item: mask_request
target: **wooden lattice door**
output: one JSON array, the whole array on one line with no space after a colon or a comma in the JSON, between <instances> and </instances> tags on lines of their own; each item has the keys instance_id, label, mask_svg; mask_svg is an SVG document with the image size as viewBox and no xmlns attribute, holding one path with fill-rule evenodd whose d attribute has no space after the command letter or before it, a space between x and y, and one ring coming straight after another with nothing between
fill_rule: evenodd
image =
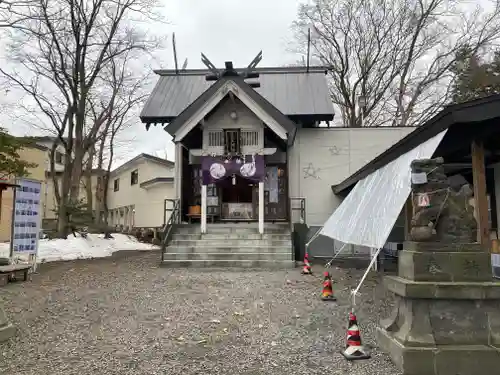
<instances>
[{"instance_id":1,"label":"wooden lattice door","mask_svg":"<svg viewBox=\"0 0 500 375\"><path fill-rule=\"evenodd\" d=\"M276 220L286 220L287 216L287 179L285 165L281 164L282 165L266 166L266 175L264 197L265 209L264 207L265 216L265 220L271 221Z\"/></svg>"}]
</instances>

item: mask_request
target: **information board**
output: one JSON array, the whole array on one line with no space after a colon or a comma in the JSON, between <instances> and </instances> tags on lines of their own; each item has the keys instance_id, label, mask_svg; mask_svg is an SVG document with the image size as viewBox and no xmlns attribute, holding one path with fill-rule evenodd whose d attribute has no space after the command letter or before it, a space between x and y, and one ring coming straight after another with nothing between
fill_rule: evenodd
<instances>
[{"instance_id":1,"label":"information board","mask_svg":"<svg viewBox=\"0 0 500 375\"><path fill-rule=\"evenodd\" d=\"M11 255L18 254L27 254L36 255L38 250L38 244L41 216L41 182L27 179L18 179L15 184L20 185L15 189L14 198L14 206L12 218Z\"/></svg>"}]
</instances>

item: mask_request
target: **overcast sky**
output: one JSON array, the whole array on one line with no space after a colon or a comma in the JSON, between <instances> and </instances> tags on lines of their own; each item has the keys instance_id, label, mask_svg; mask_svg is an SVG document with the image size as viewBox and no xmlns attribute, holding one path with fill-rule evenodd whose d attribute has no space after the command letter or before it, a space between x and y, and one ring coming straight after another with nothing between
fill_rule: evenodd
<instances>
[{"instance_id":1,"label":"overcast sky","mask_svg":"<svg viewBox=\"0 0 500 375\"><path fill-rule=\"evenodd\" d=\"M168 48L161 53L161 60L156 68L173 69L174 63L171 42L171 33L175 31L179 66L187 57L189 69L205 68L200 59L201 51L218 67L223 67L225 61L232 61L236 67L247 66L259 51L263 50L263 58L259 66L280 66L296 62L298 57L287 51L292 35L290 27L296 15L300 0L163 0L164 7L163 11L170 24L159 29L151 27L151 33L160 34L169 33ZM166 150L169 159L174 160L174 148L169 136L161 127L151 128L148 133L138 118L132 134L135 139L130 147L122 151L121 163L141 152L152 153L159 152L158 157ZM25 126L12 123L6 124L6 118L0 114L3 124L18 136L31 130Z\"/></svg>"},{"instance_id":2,"label":"overcast sky","mask_svg":"<svg viewBox=\"0 0 500 375\"><path fill-rule=\"evenodd\" d=\"M225 61L232 61L236 67L247 66L259 51L263 50L263 58L259 66L281 66L298 61L298 57L287 51L292 37L290 27L297 14L298 0L175 0L164 0L166 17L170 20L169 31L175 33L179 66L188 58L188 69L205 68L200 59L201 51L218 67L223 67ZM160 127L152 128L147 133L138 121L137 130L137 149L140 153L167 150L168 158L174 158L173 142L168 141L169 135ZM164 61L168 68L173 68L174 64L171 46L165 52L168 56Z\"/></svg>"}]
</instances>

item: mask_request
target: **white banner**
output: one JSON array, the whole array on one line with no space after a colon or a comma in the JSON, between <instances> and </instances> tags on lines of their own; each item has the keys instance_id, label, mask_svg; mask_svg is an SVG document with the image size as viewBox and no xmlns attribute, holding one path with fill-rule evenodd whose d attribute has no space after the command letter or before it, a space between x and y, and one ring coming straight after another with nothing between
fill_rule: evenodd
<instances>
[{"instance_id":1,"label":"white banner","mask_svg":"<svg viewBox=\"0 0 500 375\"><path fill-rule=\"evenodd\" d=\"M12 221L11 254L29 254L36 255L38 250L38 244L40 228L41 214L41 182L28 179L17 179L16 184L20 186L15 189L15 198Z\"/></svg>"},{"instance_id":2,"label":"white banner","mask_svg":"<svg viewBox=\"0 0 500 375\"><path fill-rule=\"evenodd\" d=\"M353 189L325 223L320 234L345 243L371 247L377 249L383 247L411 191L411 174L410 165L413 160L431 158L436 149L448 130L444 131L435 136L359 181Z\"/></svg>"}]
</instances>

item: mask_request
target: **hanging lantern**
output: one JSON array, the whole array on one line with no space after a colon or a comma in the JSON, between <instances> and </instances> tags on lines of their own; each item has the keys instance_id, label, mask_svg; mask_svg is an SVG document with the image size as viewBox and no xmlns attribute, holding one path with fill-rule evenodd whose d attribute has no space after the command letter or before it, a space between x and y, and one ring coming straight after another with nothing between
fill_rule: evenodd
<instances>
[{"instance_id":1,"label":"hanging lantern","mask_svg":"<svg viewBox=\"0 0 500 375\"><path fill-rule=\"evenodd\" d=\"M233 174L232 179L232 184L233 186L236 185L236 176L237 175Z\"/></svg>"}]
</instances>

